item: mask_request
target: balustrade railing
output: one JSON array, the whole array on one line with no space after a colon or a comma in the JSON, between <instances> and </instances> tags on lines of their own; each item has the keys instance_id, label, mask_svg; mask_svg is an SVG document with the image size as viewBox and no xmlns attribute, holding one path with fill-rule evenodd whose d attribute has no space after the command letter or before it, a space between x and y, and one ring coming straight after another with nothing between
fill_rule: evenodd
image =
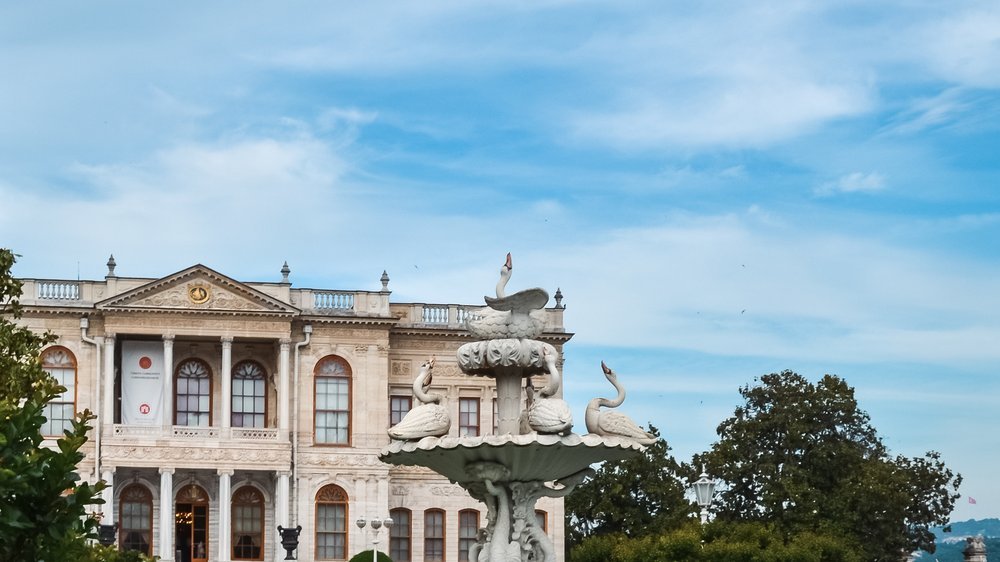
<instances>
[{"instance_id":1,"label":"balustrade railing","mask_svg":"<svg viewBox=\"0 0 1000 562\"><path fill-rule=\"evenodd\" d=\"M41 300L80 300L80 282L52 281L39 281L36 283L37 291L37 298Z\"/></svg>"},{"instance_id":2,"label":"balustrade railing","mask_svg":"<svg viewBox=\"0 0 1000 562\"><path fill-rule=\"evenodd\" d=\"M169 430L157 425L134 425L114 424L112 433L113 437L159 439L165 436L187 441L192 440L222 441L229 439L240 441L247 441L279 443L281 434L278 428L231 428L188 426L171 426Z\"/></svg>"},{"instance_id":3,"label":"balustrade railing","mask_svg":"<svg viewBox=\"0 0 1000 562\"><path fill-rule=\"evenodd\" d=\"M355 296L353 292L318 291L313 293L314 301L313 305L315 310L353 310L355 303Z\"/></svg>"},{"instance_id":4,"label":"balustrade railing","mask_svg":"<svg viewBox=\"0 0 1000 562\"><path fill-rule=\"evenodd\" d=\"M423 323L434 324L448 324L449 320L449 307L446 305L442 306L438 305L427 305L425 304L422 309L422 316L421 320Z\"/></svg>"}]
</instances>

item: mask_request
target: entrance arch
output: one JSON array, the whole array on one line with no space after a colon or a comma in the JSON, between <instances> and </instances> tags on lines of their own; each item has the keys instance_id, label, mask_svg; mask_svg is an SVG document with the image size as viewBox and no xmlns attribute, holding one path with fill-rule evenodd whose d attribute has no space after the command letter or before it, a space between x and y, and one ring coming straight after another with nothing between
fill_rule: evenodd
<instances>
[{"instance_id":1,"label":"entrance arch","mask_svg":"<svg viewBox=\"0 0 1000 562\"><path fill-rule=\"evenodd\" d=\"M188 484L177 493L175 505L175 542L176 562L207 562L209 549L209 496L203 488L195 484Z\"/></svg>"}]
</instances>

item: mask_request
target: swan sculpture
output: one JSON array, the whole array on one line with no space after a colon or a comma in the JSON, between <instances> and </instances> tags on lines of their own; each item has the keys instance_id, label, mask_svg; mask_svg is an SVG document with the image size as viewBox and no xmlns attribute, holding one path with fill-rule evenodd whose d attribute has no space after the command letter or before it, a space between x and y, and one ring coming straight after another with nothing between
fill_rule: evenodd
<instances>
[{"instance_id":1,"label":"swan sculpture","mask_svg":"<svg viewBox=\"0 0 1000 562\"><path fill-rule=\"evenodd\" d=\"M421 404L412 408L399 423L389 429L388 434L392 439L403 440L416 440L430 436L443 436L449 432L451 424L450 416L447 408L441 404L444 396L427 392L432 381L432 372L435 360L431 358L422 365L413 385L413 395Z\"/></svg>"},{"instance_id":2,"label":"swan sculpture","mask_svg":"<svg viewBox=\"0 0 1000 562\"><path fill-rule=\"evenodd\" d=\"M601 365L606 377L616 389L618 394L615 399L596 398L590 401L586 410L585 421L588 432L603 436L624 437L632 439L643 445L652 445L657 438L640 427L630 418L622 413L610 411L601 411L600 407L612 408L619 407L625 400L625 390L617 380L617 375L602 361Z\"/></svg>"},{"instance_id":3,"label":"swan sculpture","mask_svg":"<svg viewBox=\"0 0 1000 562\"><path fill-rule=\"evenodd\" d=\"M547 349L543 347L543 356L550 376L548 384L537 392L531 399L527 408L527 418L529 427L536 432L546 434L568 434L572 427L572 414L568 405L563 399L550 397L558 392L561 387L561 376L556 365L556 356ZM528 392L534 394L533 389L528 378Z\"/></svg>"},{"instance_id":4,"label":"swan sculpture","mask_svg":"<svg viewBox=\"0 0 1000 562\"><path fill-rule=\"evenodd\" d=\"M534 288L523 290L508 296L504 291L512 273L512 258L509 252L501 269L500 278L496 287L496 298L486 296L484 299L490 310L486 310L477 317L466 318L466 326L474 334L484 339L531 338L541 334L545 325L545 318L543 308L548 301L548 294L544 289Z\"/></svg>"}]
</instances>

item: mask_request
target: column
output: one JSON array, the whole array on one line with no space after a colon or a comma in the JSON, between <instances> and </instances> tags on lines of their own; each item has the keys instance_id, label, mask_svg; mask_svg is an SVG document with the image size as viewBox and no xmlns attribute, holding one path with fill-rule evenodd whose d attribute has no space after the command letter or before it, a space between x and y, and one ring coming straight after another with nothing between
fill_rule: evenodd
<instances>
[{"instance_id":1,"label":"column","mask_svg":"<svg viewBox=\"0 0 1000 562\"><path fill-rule=\"evenodd\" d=\"M218 546L219 550L218 559L221 562L229 562L231 558L231 511L232 501L231 478L234 472L232 469L218 469L219 481L219 489Z\"/></svg>"},{"instance_id":2,"label":"column","mask_svg":"<svg viewBox=\"0 0 1000 562\"><path fill-rule=\"evenodd\" d=\"M161 478L159 504L160 525L159 532L159 555L162 562L172 562L175 554L173 535L175 513L172 478L174 468L159 468Z\"/></svg>"},{"instance_id":3,"label":"column","mask_svg":"<svg viewBox=\"0 0 1000 562\"><path fill-rule=\"evenodd\" d=\"M230 428L232 416L231 414L232 408L232 349L233 337L225 336L221 338L222 351L221 376L222 386L221 384L222 404L221 415L222 419L221 427L225 429Z\"/></svg>"},{"instance_id":4,"label":"column","mask_svg":"<svg viewBox=\"0 0 1000 562\"><path fill-rule=\"evenodd\" d=\"M367 501L366 477L362 476L355 479L355 490L354 509L348 512L352 514L352 521L348 521L349 526L352 528L355 534L352 542L349 541L349 545L361 545L360 549L356 547L351 550L358 552L364 549L365 539L365 530L359 529L354 525L354 521L363 516L367 519L371 517L370 510ZM349 557L352 554L348 553Z\"/></svg>"},{"instance_id":5,"label":"column","mask_svg":"<svg viewBox=\"0 0 1000 562\"><path fill-rule=\"evenodd\" d=\"M380 476L378 480L378 509L374 510L379 512L379 517L384 519L389 516L389 476Z\"/></svg>"},{"instance_id":6,"label":"column","mask_svg":"<svg viewBox=\"0 0 1000 562\"><path fill-rule=\"evenodd\" d=\"M289 406L291 403L291 397L289 393L289 352L291 340L288 338L283 338L279 340L279 355L278 366L279 372L277 397L278 405L278 422L279 434L283 439L287 439L289 426Z\"/></svg>"},{"instance_id":7,"label":"column","mask_svg":"<svg viewBox=\"0 0 1000 562\"><path fill-rule=\"evenodd\" d=\"M289 481L290 473L287 471L277 471L275 513L275 517L276 525L280 525L285 528L290 526L289 515Z\"/></svg>"},{"instance_id":8,"label":"column","mask_svg":"<svg viewBox=\"0 0 1000 562\"><path fill-rule=\"evenodd\" d=\"M104 365L103 374L105 393L105 400L102 404L102 416L105 424L109 427L112 425L114 419L115 395L114 391L115 385L114 359L115 353L115 341L116 335L113 333L106 333L104 341L104 348L103 355Z\"/></svg>"},{"instance_id":9,"label":"column","mask_svg":"<svg viewBox=\"0 0 1000 562\"><path fill-rule=\"evenodd\" d=\"M163 397L162 424L166 430L167 437L172 434L172 427L174 419L174 410L173 399L174 395L173 386L173 352L174 336L166 333L163 337L163 345L164 345L163 358L164 363L163 370L163 388L162 393Z\"/></svg>"},{"instance_id":10,"label":"column","mask_svg":"<svg viewBox=\"0 0 1000 562\"><path fill-rule=\"evenodd\" d=\"M106 466L103 468L101 477L107 484L106 488L101 492L101 496L105 503L102 507L102 512L104 516L101 522L103 524L114 524L117 522L115 518L114 485L114 469Z\"/></svg>"},{"instance_id":11,"label":"column","mask_svg":"<svg viewBox=\"0 0 1000 562\"><path fill-rule=\"evenodd\" d=\"M277 476L275 494L275 527L280 526L284 528L292 527L289 517L289 483L290 471L278 471ZM276 539L273 543L274 560L279 561L284 559L285 552L280 543L280 539ZM304 559L301 553L306 552L302 549L304 537L300 537L300 543L299 558Z\"/></svg>"}]
</instances>

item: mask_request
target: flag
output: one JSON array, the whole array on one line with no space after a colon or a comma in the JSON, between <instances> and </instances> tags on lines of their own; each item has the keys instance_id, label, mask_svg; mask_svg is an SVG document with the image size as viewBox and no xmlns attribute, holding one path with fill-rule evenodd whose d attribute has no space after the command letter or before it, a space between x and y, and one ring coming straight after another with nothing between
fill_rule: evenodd
<instances>
[{"instance_id":1,"label":"flag","mask_svg":"<svg viewBox=\"0 0 1000 562\"><path fill-rule=\"evenodd\" d=\"M968 503L971 504L975 504L977 503L975 499L973 497L969 496L968 499Z\"/></svg>"}]
</instances>

